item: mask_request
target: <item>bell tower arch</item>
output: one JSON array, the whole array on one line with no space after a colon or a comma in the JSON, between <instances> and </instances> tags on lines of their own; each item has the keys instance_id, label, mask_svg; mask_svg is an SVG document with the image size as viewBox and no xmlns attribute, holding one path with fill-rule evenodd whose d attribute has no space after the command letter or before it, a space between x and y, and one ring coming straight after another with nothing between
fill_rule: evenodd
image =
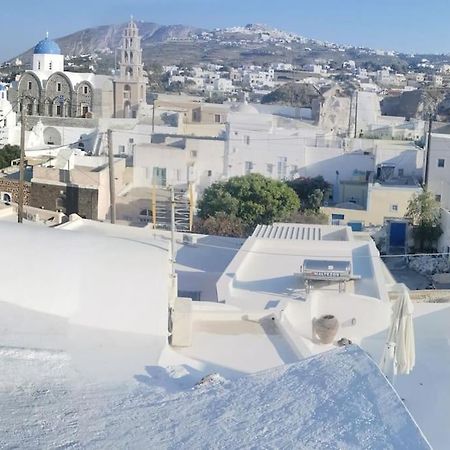
<instances>
[{"instance_id":1,"label":"bell tower arch","mask_svg":"<svg viewBox=\"0 0 450 450\"><path fill-rule=\"evenodd\" d=\"M146 79L144 75L142 57L141 39L137 25L132 18L123 32L120 52L119 73L114 80L115 102L115 117L122 117L126 118L135 117L137 109L139 105L146 102Z\"/></svg>"}]
</instances>

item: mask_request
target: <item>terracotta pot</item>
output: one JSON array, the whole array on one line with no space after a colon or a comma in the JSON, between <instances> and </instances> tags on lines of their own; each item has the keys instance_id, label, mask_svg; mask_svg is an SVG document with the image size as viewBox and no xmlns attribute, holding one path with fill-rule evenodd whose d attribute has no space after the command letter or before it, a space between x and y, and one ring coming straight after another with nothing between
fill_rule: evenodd
<instances>
[{"instance_id":1,"label":"terracotta pot","mask_svg":"<svg viewBox=\"0 0 450 450\"><path fill-rule=\"evenodd\" d=\"M323 344L328 344L332 343L337 333L339 327L339 323L336 317L332 315L324 315L317 319L313 321L313 329L315 334L319 340Z\"/></svg>"}]
</instances>

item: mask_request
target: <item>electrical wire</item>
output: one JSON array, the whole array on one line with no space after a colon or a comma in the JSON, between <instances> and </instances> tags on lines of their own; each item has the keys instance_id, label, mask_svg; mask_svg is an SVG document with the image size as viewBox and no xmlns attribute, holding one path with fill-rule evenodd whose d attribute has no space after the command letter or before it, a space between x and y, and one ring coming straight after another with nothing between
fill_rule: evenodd
<instances>
[{"instance_id":1,"label":"electrical wire","mask_svg":"<svg viewBox=\"0 0 450 450\"><path fill-rule=\"evenodd\" d=\"M240 251L246 253L265 255L276 256L298 256L316 258L319 256L317 254L293 253L266 252L251 250L242 249L242 247L230 247L217 245L207 244L202 244L197 241L196 246L212 248L237 252ZM369 259L388 258L411 257L436 256L450 256L450 252L438 252L436 253L408 253L396 255L364 255L352 256L352 258L357 259ZM342 258L347 256L345 255L332 255L326 254L327 258ZM274 240L267 239L268 243ZM222 236L216 236L220 238ZM248 237L251 238L252 236Z\"/></svg>"}]
</instances>

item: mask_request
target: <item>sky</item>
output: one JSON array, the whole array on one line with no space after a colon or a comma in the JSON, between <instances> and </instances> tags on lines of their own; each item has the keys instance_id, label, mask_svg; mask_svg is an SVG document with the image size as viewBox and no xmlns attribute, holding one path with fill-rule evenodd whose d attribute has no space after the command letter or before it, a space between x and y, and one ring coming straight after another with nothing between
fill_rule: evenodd
<instances>
[{"instance_id":1,"label":"sky","mask_svg":"<svg viewBox=\"0 0 450 450\"><path fill-rule=\"evenodd\" d=\"M140 20L167 25L180 24L209 28L261 23L309 37L338 43L367 46L371 48L419 53L450 53L450 29L448 25L450 14L450 2L446 0L272 0L79 0L72 2L65 0L18 0L3 8L0 17L0 61L13 57L33 46L49 32L50 37L57 38L88 27L126 22L131 15Z\"/></svg>"}]
</instances>

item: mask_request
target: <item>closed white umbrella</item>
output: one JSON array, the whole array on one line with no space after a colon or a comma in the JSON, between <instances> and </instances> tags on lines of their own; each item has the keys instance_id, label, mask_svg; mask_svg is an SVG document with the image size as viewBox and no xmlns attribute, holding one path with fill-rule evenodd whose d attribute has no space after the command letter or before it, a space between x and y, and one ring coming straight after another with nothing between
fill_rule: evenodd
<instances>
[{"instance_id":1,"label":"closed white umbrella","mask_svg":"<svg viewBox=\"0 0 450 450\"><path fill-rule=\"evenodd\" d=\"M397 371L401 374L409 374L414 367L415 363L415 341L413 321L413 317L414 307L407 290L406 289L402 297L402 302L399 320L399 325L396 343L396 353Z\"/></svg>"},{"instance_id":2,"label":"closed white umbrella","mask_svg":"<svg viewBox=\"0 0 450 450\"><path fill-rule=\"evenodd\" d=\"M393 307L391 322L385 347L380 365L381 370L392 383L394 377L397 373L402 374L409 374L415 365L415 343L413 321L412 315L414 307L409 295L407 287L403 284L399 284L394 286L394 291L399 292L399 297Z\"/></svg>"}]
</instances>

